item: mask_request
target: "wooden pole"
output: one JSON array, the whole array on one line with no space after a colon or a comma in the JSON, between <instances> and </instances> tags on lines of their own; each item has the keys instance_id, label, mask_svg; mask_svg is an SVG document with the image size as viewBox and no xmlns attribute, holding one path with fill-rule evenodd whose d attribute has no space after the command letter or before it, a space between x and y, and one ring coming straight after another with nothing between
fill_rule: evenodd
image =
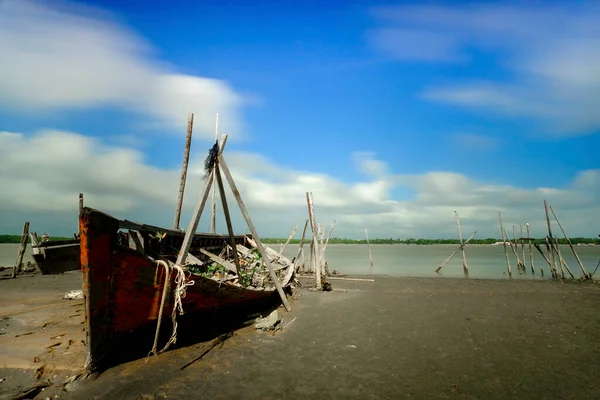
<instances>
[{"instance_id":1,"label":"wooden pole","mask_svg":"<svg viewBox=\"0 0 600 400\"><path fill-rule=\"evenodd\" d=\"M230 245L232 249L236 271L239 279L241 280L241 276L240 272L241 270L239 260L238 252L236 249L236 243L230 215L223 184L220 172L218 160L214 164L214 175L215 175L222 203L223 210L230 240Z\"/></svg>"},{"instance_id":2,"label":"wooden pole","mask_svg":"<svg viewBox=\"0 0 600 400\"><path fill-rule=\"evenodd\" d=\"M268 267L271 278L279 294L285 308L288 312L291 311L291 307L287 299L280 282L273 268L266 251L252 222L246 207L243 201L226 163L220 151L218 158L219 165L236 199L241 212L251 232L265 263Z\"/></svg>"},{"instance_id":3,"label":"wooden pole","mask_svg":"<svg viewBox=\"0 0 600 400\"><path fill-rule=\"evenodd\" d=\"M22 233L20 245L18 251L16 262L14 268L13 266L12 278L16 278L16 274L20 272L23 259L27 244L29 235L29 228L30 222L25 222Z\"/></svg>"},{"instance_id":4,"label":"wooden pole","mask_svg":"<svg viewBox=\"0 0 600 400\"><path fill-rule=\"evenodd\" d=\"M526 226L528 242L529 253L530 263L531 273L534 274L535 274L534 267L534 258L533 256L530 232L530 226L528 222L526 222Z\"/></svg>"},{"instance_id":5,"label":"wooden pole","mask_svg":"<svg viewBox=\"0 0 600 400\"><path fill-rule=\"evenodd\" d=\"M455 212L455 216L457 227L460 244L460 247L462 256L462 260L463 272L466 278L469 275L465 252L464 248L464 244L460 227L460 222L459 215L456 210Z\"/></svg>"},{"instance_id":6,"label":"wooden pole","mask_svg":"<svg viewBox=\"0 0 600 400\"><path fill-rule=\"evenodd\" d=\"M81 213L83 209L84 205L84 198L83 193L79 193L79 213Z\"/></svg>"},{"instance_id":7,"label":"wooden pole","mask_svg":"<svg viewBox=\"0 0 600 400\"><path fill-rule=\"evenodd\" d=\"M177 265L181 265L186 261L193 238L198 226L199 221L203 210L206 204L215 175L213 169L208 176L203 193L197 203L192 217L189 224L180 250L176 262ZM227 141L227 137L225 134L219 145L219 153L222 153Z\"/></svg>"},{"instance_id":8,"label":"wooden pole","mask_svg":"<svg viewBox=\"0 0 600 400\"><path fill-rule=\"evenodd\" d=\"M576 259L585 278L588 280L589 276L583 265L583 264L575 250L573 245L565 230L563 228L556 214L551 206L549 207L557 223L563 234L569 245L572 252Z\"/></svg>"},{"instance_id":9,"label":"wooden pole","mask_svg":"<svg viewBox=\"0 0 600 400\"><path fill-rule=\"evenodd\" d=\"M512 274L510 262L509 260L507 246L505 236L505 231L503 227L501 215L501 211L498 211L500 226L501 230L501 234L503 242L505 256L509 278L512 278Z\"/></svg>"},{"instance_id":10,"label":"wooden pole","mask_svg":"<svg viewBox=\"0 0 600 400\"><path fill-rule=\"evenodd\" d=\"M516 228L514 224L513 227L513 245L511 245L512 248L517 261L517 267L518 271L524 269L524 259L522 263L518 254L518 245L516 235Z\"/></svg>"},{"instance_id":11,"label":"wooden pole","mask_svg":"<svg viewBox=\"0 0 600 400\"><path fill-rule=\"evenodd\" d=\"M366 227L365 230L366 239L368 247L370 263L370 273L372 276L373 272L373 261L372 256L369 239L368 234L368 230Z\"/></svg>"},{"instance_id":12,"label":"wooden pole","mask_svg":"<svg viewBox=\"0 0 600 400\"><path fill-rule=\"evenodd\" d=\"M214 234L215 232L216 234L216 189L213 185L212 192L212 202L211 213L210 232ZM218 112L216 115L215 140L215 143L218 143L218 121L219 123Z\"/></svg>"},{"instance_id":13,"label":"wooden pole","mask_svg":"<svg viewBox=\"0 0 600 400\"><path fill-rule=\"evenodd\" d=\"M555 254L553 247L550 242L548 236L546 236L545 239L546 249L548 253L548 258L550 261L550 268L553 279L558 277L555 262Z\"/></svg>"},{"instance_id":14,"label":"wooden pole","mask_svg":"<svg viewBox=\"0 0 600 400\"><path fill-rule=\"evenodd\" d=\"M277 257L280 257L283 252L293 237L297 231L298 227L296 226L295 226L292 232L289 236L287 240L283 246L281 247Z\"/></svg>"},{"instance_id":15,"label":"wooden pole","mask_svg":"<svg viewBox=\"0 0 600 400\"><path fill-rule=\"evenodd\" d=\"M304 226L299 247L294 263L294 270L297 271L297 266L302 265L303 260L299 261L298 261L301 255L303 255L303 246L305 238L305 236L309 220L307 219Z\"/></svg>"},{"instance_id":16,"label":"wooden pole","mask_svg":"<svg viewBox=\"0 0 600 400\"><path fill-rule=\"evenodd\" d=\"M549 217L547 201L545 199L543 200L545 213L547 223L548 235L550 240L550 244L551 248L554 244L553 243L553 238L552 234L550 218ZM552 259L553 267L557 272L556 263L554 257L554 253L552 251Z\"/></svg>"},{"instance_id":17,"label":"wooden pole","mask_svg":"<svg viewBox=\"0 0 600 400\"><path fill-rule=\"evenodd\" d=\"M561 270L563 278L564 278L564 270L565 268L573 280L574 276L572 272L566 262L563 258L561 253L560 251L558 238L555 238L555 240L557 256L559 260L561 266Z\"/></svg>"},{"instance_id":18,"label":"wooden pole","mask_svg":"<svg viewBox=\"0 0 600 400\"><path fill-rule=\"evenodd\" d=\"M318 289L321 289L321 275L319 254L318 237L319 233L317 225L315 221L314 210L314 205L312 197L312 192L306 192L307 203L308 207L309 219L313 236L312 237L311 254L314 258L314 262L316 278L316 285Z\"/></svg>"},{"instance_id":19,"label":"wooden pole","mask_svg":"<svg viewBox=\"0 0 600 400\"><path fill-rule=\"evenodd\" d=\"M520 226L520 243L522 255L522 268L524 273L526 273L526 261L525 248L523 236L523 227L521 223Z\"/></svg>"},{"instance_id":20,"label":"wooden pole","mask_svg":"<svg viewBox=\"0 0 600 400\"><path fill-rule=\"evenodd\" d=\"M442 264L435 269L435 272L438 273L442 269L444 265L448 262L463 248L465 247L476 234L476 230L463 244L459 246L459 248L452 253Z\"/></svg>"},{"instance_id":21,"label":"wooden pole","mask_svg":"<svg viewBox=\"0 0 600 400\"><path fill-rule=\"evenodd\" d=\"M174 220L173 229L177 230L179 227L182 205L185 187L186 183L186 179L188 166L192 135L194 115L193 113L189 113L188 118L187 130L183 163L181 175L180 185Z\"/></svg>"}]
</instances>

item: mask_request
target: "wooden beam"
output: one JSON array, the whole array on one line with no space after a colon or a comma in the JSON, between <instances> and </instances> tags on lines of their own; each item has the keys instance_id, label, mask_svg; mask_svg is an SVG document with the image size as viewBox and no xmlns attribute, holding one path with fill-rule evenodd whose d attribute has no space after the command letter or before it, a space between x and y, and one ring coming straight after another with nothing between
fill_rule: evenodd
<instances>
[{"instance_id":1,"label":"wooden beam","mask_svg":"<svg viewBox=\"0 0 600 400\"><path fill-rule=\"evenodd\" d=\"M182 206L185 187L186 183L186 179L188 166L192 135L194 115L193 113L189 113L188 118L187 130L183 162L181 175L180 186L178 194L178 198L175 212L175 216L174 220L173 229L177 230L179 227Z\"/></svg>"},{"instance_id":2,"label":"wooden beam","mask_svg":"<svg viewBox=\"0 0 600 400\"><path fill-rule=\"evenodd\" d=\"M460 222L459 215L457 211L455 211L455 216L457 227L460 244L461 245L460 247L462 256L462 260L463 272L466 278L469 275L465 252L464 248L462 235L460 227Z\"/></svg>"},{"instance_id":3,"label":"wooden beam","mask_svg":"<svg viewBox=\"0 0 600 400\"><path fill-rule=\"evenodd\" d=\"M464 243L460 245L458 249L453 252L441 265L436 268L434 272L439 273L439 272L447 262L448 262L462 249L471 241L476 234L476 230Z\"/></svg>"},{"instance_id":4,"label":"wooden beam","mask_svg":"<svg viewBox=\"0 0 600 400\"><path fill-rule=\"evenodd\" d=\"M232 191L234 196L236 199L241 212L252 234L254 239L259 247L259 251L264 255L267 253L250 218L249 214L243 201L222 154L219 154L218 159L219 164ZM288 312L291 311L291 307L288 301L278 278L268 257L264 257L266 263L271 277L284 306Z\"/></svg>"},{"instance_id":5,"label":"wooden beam","mask_svg":"<svg viewBox=\"0 0 600 400\"><path fill-rule=\"evenodd\" d=\"M549 207L557 223L563 234L569 245L571 250L577 261L583 274L586 279L591 279L588 274L583 265L583 264L575 250L571 241L566 232L563 228L556 214L551 206Z\"/></svg>"},{"instance_id":6,"label":"wooden beam","mask_svg":"<svg viewBox=\"0 0 600 400\"><path fill-rule=\"evenodd\" d=\"M314 260L316 283L316 287L321 290L321 268L319 254L318 236L319 232L316 224L314 212L314 206L311 192L307 192L306 194L309 217L311 228L312 234L311 255Z\"/></svg>"},{"instance_id":7,"label":"wooden beam","mask_svg":"<svg viewBox=\"0 0 600 400\"><path fill-rule=\"evenodd\" d=\"M180 250L176 262L177 265L181 265L184 259L186 259L195 233L203 210L205 206L214 178L214 168L209 175L208 179L207 179L203 193L196 205L194 212L189 224ZM219 153L222 153L227 141L227 136L225 136L221 141L219 149Z\"/></svg>"},{"instance_id":8,"label":"wooden beam","mask_svg":"<svg viewBox=\"0 0 600 400\"><path fill-rule=\"evenodd\" d=\"M234 265L230 262L200 247L199 251L203 254L209 257L212 261L216 262L221 265L222 265L230 271L237 274L236 266Z\"/></svg>"},{"instance_id":9,"label":"wooden beam","mask_svg":"<svg viewBox=\"0 0 600 400\"><path fill-rule=\"evenodd\" d=\"M214 171L216 178L225 218L229 236L230 242L230 246L235 249L236 243L235 238L230 215L222 180L220 172L219 163L217 159L214 166ZM235 266L238 276L241 276L240 272L241 270L239 262L238 251L232 251L234 259Z\"/></svg>"},{"instance_id":10,"label":"wooden beam","mask_svg":"<svg viewBox=\"0 0 600 400\"><path fill-rule=\"evenodd\" d=\"M503 244L506 262L509 278L512 278L512 274L510 262L509 260L507 248L505 236L505 231L503 227L502 219L501 215L501 211L498 211L501 233Z\"/></svg>"},{"instance_id":11,"label":"wooden beam","mask_svg":"<svg viewBox=\"0 0 600 400\"><path fill-rule=\"evenodd\" d=\"M24 255L26 249L30 222L25 222L22 233L20 245L18 251L16 262L12 274L12 278L15 278L17 273L20 272L23 259Z\"/></svg>"}]
</instances>

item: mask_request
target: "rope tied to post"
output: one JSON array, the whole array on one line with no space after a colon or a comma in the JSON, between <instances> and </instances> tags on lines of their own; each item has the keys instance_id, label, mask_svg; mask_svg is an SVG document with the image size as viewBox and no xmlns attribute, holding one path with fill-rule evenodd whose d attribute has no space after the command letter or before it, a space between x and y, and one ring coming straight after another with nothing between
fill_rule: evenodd
<instances>
[{"instance_id":1,"label":"rope tied to post","mask_svg":"<svg viewBox=\"0 0 600 400\"><path fill-rule=\"evenodd\" d=\"M157 260L157 272L159 266L163 266L165 273L165 279L159 311L157 325L153 347L149 354L156 355L166 351L171 344L176 343L177 335L177 315L183 315L184 313L181 299L185 298L187 287L192 285L196 282L192 281L186 282L185 272L181 266L168 261ZM170 338L162 350L157 351L158 341L165 302L169 292L171 284L171 277L174 270L176 274L174 280L175 285L174 294L174 302L171 317L173 326L173 330Z\"/></svg>"}]
</instances>

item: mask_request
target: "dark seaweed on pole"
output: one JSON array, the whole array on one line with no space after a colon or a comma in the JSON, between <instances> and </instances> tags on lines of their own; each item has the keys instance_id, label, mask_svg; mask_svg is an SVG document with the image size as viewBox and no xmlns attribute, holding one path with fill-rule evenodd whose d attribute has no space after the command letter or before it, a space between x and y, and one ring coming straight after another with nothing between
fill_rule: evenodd
<instances>
[{"instance_id":1,"label":"dark seaweed on pole","mask_svg":"<svg viewBox=\"0 0 600 400\"><path fill-rule=\"evenodd\" d=\"M204 179L206 179L212 171L214 166L217 161L217 158L219 154L219 144L220 143L216 142L215 143L210 150L209 148L209 153L206 159L205 158L204 168L205 174Z\"/></svg>"}]
</instances>

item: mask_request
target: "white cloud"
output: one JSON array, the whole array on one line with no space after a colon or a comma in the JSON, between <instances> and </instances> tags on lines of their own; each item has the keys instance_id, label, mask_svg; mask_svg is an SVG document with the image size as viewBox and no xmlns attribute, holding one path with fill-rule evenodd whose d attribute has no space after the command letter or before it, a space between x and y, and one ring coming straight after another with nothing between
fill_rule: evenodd
<instances>
[{"instance_id":1,"label":"white cloud","mask_svg":"<svg viewBox=\"0 0 600 400\"><path fill-rule=\"evenodd\" d=\"M600 77L597 72L600 68L600 9L597 2L584 3L540 6L483 4L447 7L435 6L405 6L376 8L374 14L385 24L371 33L377 47L398 59L448 63L464 63L471 61L476 66L477 56L476 50L495 55L498 61L492 68L500 68L504 75L502 79L484 80L474 72L462 82L451 82L426 88L423 93L424 99L521 117L529 117L546 122L547 129L557 135L569 135L590 133L600 128ZM490 68L488 63L485 67L485 73Z\"/></svg>"},{"instance_id":2,"label":"white cloud","mask_svg":"<svg viewBox=\"0 0 600 400\"><path fill-rule=\"evenodd\" d=\"M142 38L108 18L99 9L71 4L53 7L22 0L0 0L0 108L39 113L105 107L119 107L149 119L146 123L184 134L188 112L195 112L194 130L206 138L213 138L215 114L219 111L222 123L221 128L238 138L242 135L237 109L245 100L224 81L202 77L181 74L155 58L151 48Z\"/></svg>"},{"instance_id":3,"label":"white cloud","mask_svg":"<svg viewBox=\"0 0 600 400\"><path fill-rule=\"evenodd\" d=\"M475 181L464 175L450 172L432 172L420 175L394 174L387 165L370 154L356 159L359 168L365 159L367 165L376 165L367 181L347 183L328 175L283 168L257 154L226 151L226 158L240 192L261 235L285 237L294 225L301 225L307 216L306 191L313 191L317 220L329 223L336 219L336 236L363 238L365 226L373 237L455 237L454 209L460 213L464 231L478 230L478 237L497 237L497 211L502 209L507 226L530 221L535 234L541 235L546 224L541 201L546 198L554 207L568 232L573 236L596 236L595 227L589 224L589 215L600 215L600 170L583 171L574 177L571 185L560 188L524 188ZM137 149L103 144L97 140L74 133L51 131L43 131L31 137L15 133L0 132L0 187L5 188L0 193L0 232L18 232L25 220L31 221L33 230L50 231L67 235L76 230L77 197L79 192L84 192L86 204L119 217L164 226L171 226L179 181L179 170L166 170L151 166ZM181 226L185 227L193 207L203 187L203 162L206 154L192 154ZM227 198L233 215L235 231L243 232L245 228L232 195ZM416 193L411 200L397 201L391 197L391 190L396 187L407 188ZM206 212L199 229L209 227ZM218 228L224 232L225 226L220 217Z\"/></svg>"}]
</instances>

